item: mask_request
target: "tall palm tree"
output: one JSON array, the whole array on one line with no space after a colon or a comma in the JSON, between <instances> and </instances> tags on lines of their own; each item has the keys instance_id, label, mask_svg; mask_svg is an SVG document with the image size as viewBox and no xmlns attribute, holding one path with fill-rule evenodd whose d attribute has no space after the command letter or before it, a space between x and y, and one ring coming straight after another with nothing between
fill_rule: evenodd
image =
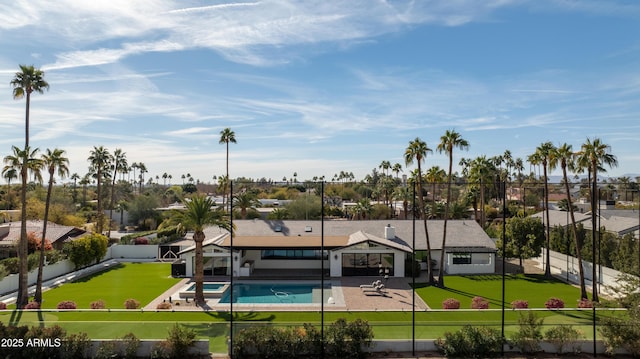
<instances>
[{"instance_id":1,"label":"tall palm tree","mask_svg":"<svg viewBox=\"0 0 640 359\"><path fill-rule=\"evenodd\" d=\"M97 147L95 145L93 149L90 153L88 160L90 163L90 170L95 174L97 182L97 217L96 232L102 234L104 217L103 211L102 192L102 184L106 171L110 169L111 156L107 149L102 146Z\"/></svg>"},{"instance_id":2,"label":"tall palm tree","mask_svg":"<svg viewBox=\"0 0 640 359\"><path fill-rule=\"evenodd\" d=\"M5 209L7 210L11 209L11 201L12 203L11 194L11 182L13 179L17 179L18 175L18 170L14 168L8 167L4 167L2 173L3 176L7 182L7 198L5 199L6 203Z\"/></svg>"},{"instance_id":3,"label":"tall palm tree","mask_svg":"<svg viewBox=\"0 0 640 359\"><path fill-rule=\"evenodd\" d=\"M575 154L571 145L566 143L565 143L556 148L551 154L549 161L549 169L554 170L559 163L563 173L563 181L565 185L566 199L567 199L568 209L570 215L572 232L576 249L576 256L578 260L580 289L581 293L581 298L586 299L587 295L584 272L582 265L581 243L577 235L577 229L571 195L567 173L567 169L573 170L575 166L574 160Z\"/></svg>"},{"instance_id":4,"label":"tall palm tree","mask_svg":"<svg viewBox=\"0 0 640 359\"><path fill-rule=\"evenodd\" d=\"M598 138L591 139L587 138L587 141L582 145L581 150L578 154L583 165L589 163L589 171L591 175L591 188L592 207L591 211L592 217L592 235L595 242L596 223L597 177L599 171L605 171L603 167L605 165L610 167L614 167L618 164L616 156L610 153L611 149L609 145L605 144ZM593 288L592 301L599 301L598 296L596 274L595 255L593 261ZM595 253L595 243L593 247Z\"/></svg>"},{"instance_id":5,"label":"tall palm tree","mask_svg":"<svg viewBox=\"0 0 640 359\"><path fill-rule=\"evenodd\" d=\"M422 185L423 179L421 168L421 164L425 159L427 154L433 151L418 136L414 140L410 141L408 146L405 151L404 156L406 165L410 165L415 161L417 164L418 176L417 180L419 208L423 220L427 249L427 271L429 283L433 285L434 279L431 264L431 247L429 238L427 221L424 202Z\"/></svg>"},{"instance_id":6,"label":"tall palm tree","mask_svg":"<svg viewBox=\"0 0 640 359\"><path fill-rule=\"evenodd\" d=\"M44 71L37 69L32 65L19 65L20 69L15 75L10 83L13 88L13 99L19 99L26 98L25 115L25 139L24 154L29 155L29 131L31 94L34 92L41 93L49 89L49 85L44 79ZM26 220L26 213L27 169L23 168L20 173L25 175L21 177L22 182L21 195L21 225L20 238L18 247L19 267L18 292L16 304L17 308L21 308L28 303L28 250ZM27 164L26 157L22 164Z\"/></svg>"},{"instance_id":7,"label":"tall palm tree","mask_svg":"<svg viewBox=\"0 0 640 359\"><path fill-rule=\"evenodd\" d=\"M235 132L228 128L226 128L220 131L220 135L219 144L226 144L226 178L229 179L229 143L237 143L235 136ZM225 202L225 198L227 198L227 189L228 181L225 184L223 195L223 205Z\"/></svg>"},{"instance_id":8,"label":"tall palm tree","mask_svg":"<svg viewBox=\"0 0 640 359\"><path fill-rule=\"evenodd\" d=\"M427 183L432 183L432 200L434 204L436 201L436 190L437 184L444 182L447 175L445 171L438 166L431 166L426 172L424 176Z\"/></svg>"},{"instance_id":9,"label":"tall palm tree","mask_svg":"<svg viewBox=\"0 0 640 359\"><path fill-rule=\"evenodd\" d=\"M113 211L115 198L117 173L125 173L128 169L128 165L126 157L126 153L120 149L116 149L110 159L111 162L113 162L113 173L111 187L111 193L109 209L109 224L107 237L110 238L111 228L111 222Z\"/></svg>"},{"instance_id":10,"label":"tall palm tree","mask_svg":"<svg viewBox=\"0 0 640 359\"><path fill-rule=\"evenodd\" d=\"M449 216L451 197L453 156L453 150L456 148L462 150L467 150L469 147L469 143L464 139L463 139L459 133L453 130L447 130L443 136L441 136L440 141L436 149L439 153L446 152L449 158L449 165L447 177L447 199L445 205L445 212L443 228L443 239L442 239L439 274L438 287L445 288L444 279L444 268L445 252L447 229L447 225Z\"/></svg>"},{"instance_id":11,"label":"tall palm tree","mask_svg":"<svg viewBox=\"0 0 640 359\"><path fill-rule=\"evenodd\" d=\"M74 206L77 200L77 182L80 178L79 174L77 173L73 173L70 177L71 180L73 180L73 196L72 194L73 201Z\"/></svg>"},{"instance_id":12,"label":"tall palm tree","mask_svg":"<svg viewBox=\"0 0 640 359\"><path fill-rule=\"evenodd\" d=\"M480 220L480 225L484 228L486 220L485 201L485 190L488 183L493 183L496 170L493 162L483 155L476 158L470 161L469 164L468 176L471 183L470 190L479 188L480 204L481 209Z\"/></svg>"},{"instance_id":13,"label":"tall palm tree","mask_svg":"<svg viewBox=\"0 0 640 359\"><path fill-rule=\"evenodd\" d=\"M395 163L392 168L392 172L396 173L396 179L400 178L399 177L399 173L403 171L402 166L400 163Z\"/></svg>"},{"instance_id":14,"label":"tall palm tree","mask_svg":"<svg viewBox=\"0 0 640 359\"><path fill-rule=\"evenodd\" d=\"M141 162L138 163L139 175L139 194L142 194L142 190L144 183L144 174L149 172L145 164Z\"/></svg>"},{"instance_id":15,"label":"tall palm tree","mask_svg":"<svg viewBox=\"0 0 640 359\"><path fill-rule=\"evenodd\" d=\"M4 171L14 170L19 171L22 182L24 184L23 189L25 188L29 172L32 173L36 181L41 182L42 180L40 172L41 162L37 156L39 149L31 150L28 146L24 151L17 147L12 146L13 154L4 157L5 166ZM28 303L28 277L25 276L24 283L20 282L21 277L19 274L19 284L18 295L16 301L16 307L21 308ZM21 256L22 246L25 245L24 250L28 257L28 250L26 234L23 241L22 232L19 243L18 241L19 270L28 273L28 264L25 264L25 268L22 268ZM21 226L21 232L23 227L26 233L26 191L21 191L21 213L22 211L21 222L25 226Z\"/></svg>"},{"instance_id":16,"label":"tall palm tree","mask_svg":"<svg viewBox=\"0 0 640 359\"><path fill-rule=\"evenodd\" d=\"M47 227L52 189L54 181L54 175L57 171L58 176L62 179L68 175L69 171L68 167L69 161L67 157L65 157L65 151L57 148L53 150L47 149L45 154L41 155L41 163L44 169L46 169L49 174L49 179L46 198L41 241L36 290L34 297L34 301L40 303L42 302L42 286L45 249L45 244Z\"/></svg>"},{"instance_id":17,"label":"tall palm tree","mask_svg":"<svg viewBox=\"0 0 640 359\"><path fill-rule=\"evenodd\" d=\"M246 219L247 213L247 209L259 207L260 203L257 198L255 193L245 190L239 193L238 193L233 196L233 204L234 208L240 208L240 215L242 219Z\"/></svg>"},{"instance_id":18,"label":"tall palm tree","mask_svg":"<svg viewBox=\"0 0 640 359\"><path fill-rule=\"evenodd\" d=\"M185 199L184 203L186 210L180 218L183 226L187 229L194 231L193 239L195 243L195 273L194 278L196 287L194 301L200 305L205 305L203 286L204 277L203 264L203 244L205 237L204 228L210 225L217 226L227 230L231 230L229 218L223 210L212 210L215 205L214 201L205 195L196 194L189 199Z\"/></svg>"},{"instance_id":19,"label":"tall palm tree","mask_svg":"<svg viewBox=\"0 0 640 359\"><path fill-rule=\"evenodd\" d=\"M546 246L545 277L551 278L550 253L550 232L549 209L548 171L547 172L549 159L556 147L550 142L545 142L536 148L535 154L537 159L539 159L543 169L544 191L544 208L546 219L545 233L546 237Z\"/></svg>"}]
</instances>

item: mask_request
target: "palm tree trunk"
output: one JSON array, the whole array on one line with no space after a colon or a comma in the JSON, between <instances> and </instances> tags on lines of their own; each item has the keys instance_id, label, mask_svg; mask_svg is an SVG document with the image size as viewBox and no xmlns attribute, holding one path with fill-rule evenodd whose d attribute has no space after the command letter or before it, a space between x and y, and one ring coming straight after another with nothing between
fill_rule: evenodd
<instances>
[{"instance_id":1,"label":"palm tree trunk","mask_svg":"<svg viewBox=\"0 0 640 359\"><path fill-rule=\"evenodd\" d=\"M26 200L27 178L27 171L26 154L22 164L21 175L22 184L21 193L21 228L20 237L17 250L19 259L19 276L18 281L19 286L16 303L16 307L19 309L23 308L28 303L28 247L26 221ZM29 152L25 147L25 153Z\"/></svg>"},{"instance_id":2,"label":"palm tree trunk","mask_svg":"<svg viewBox=\"0 0 640 359\"><path fill-rule=\"evenodd\" d=\"M422 189L422 177L421 173L420 162L418 162L418 172L419 176L418 181L418 193L419 204L421 208L420 211L422 216L424 227L426 241L427 247L427 270L428 280L429 284L434 284L434 278L431 263L432 258L431 255L431 249L429 237L428 228Z\"/></svg>"},{"instance_id":3,"label":"palm tree trunk","mask_svg":"<svg viewBox=\"0 0 640 359\"><path fill-rule=\"evenodd\" d=\"M43 224L39 262L37 278L36 291L34 297L34 301L42 304L42 292L43 272L45 252L46 236L47 225L50 205L50 201L52 189L53 181L53 174L54 173L50 172L50 177L48 185Z\"/></svg>"},{"instance_id":4,"label":"palm tree trunk","mask_svg":"<svg viewBox=\"0 0 640 359\"><path fill-rule=\"evenodd\" d=\"M195 232L193 237L195 244L195 273L194 277L195 285L195 296L194 300L197 305L201 306L205 304L203 289L204 276L203 271L203 249L204 233L200 231Z\"/></svg>"},{"instance_id":5,"label":"palm tree trunk","mask_svg":"<svg viewBox=\"0 0 640 359\"><path fill-rule=\"evenodd\" d=\"M447 226L449 214L449 209L451 198L452 169L452 164L453 160L452 156L452 152L449 152L449 164L447 184L447 201L445 207L445 211L443 229L443 236L442 240L440 260L439 267L439 276L438 285L441 289L445 287L444 278L444 272L445 250L446 242Z\"/></svg>"},{"instance_id":6,"label":"palm tree trunk","mask_svg":"<svg viewBox=\"0 0 640 359\"><path fill-rule=\"evenodd\" d=\"M551 278L550 253L550 231L549 208L549 199L548 186L547 169L547 165L546 160L543 164L544 170L544 203L546 219L546 252L545 277Z\"/></svg>"},{"instance_id":7,"label":"palm tree trunk","mask_svg":"<svg viewBox=\"0 0 640 359\"><path fill-rule=\"evenodd\" d=\"M562 166L566 192L567 196L567 201L569 209L570 216L574 240L576 247L576 256L578 260L579 272L580 289L581 295L581 299L586 299L587 295L585 282L584 271L582 263L581 244L578 238L577 233L577 229L573 207L571 199L570 189L567 177L566 170L566 166ZM569 251L569 248L566 250Z\"/></svg>"}]
</instances>

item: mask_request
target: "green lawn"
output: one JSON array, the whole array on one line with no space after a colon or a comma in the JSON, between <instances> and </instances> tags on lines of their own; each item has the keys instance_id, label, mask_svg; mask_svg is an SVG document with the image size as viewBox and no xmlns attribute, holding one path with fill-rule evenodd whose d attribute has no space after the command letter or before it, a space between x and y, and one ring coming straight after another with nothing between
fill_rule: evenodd
<instances>
[{"instance_id":1,"label":"green lawn","mask_svg":"<svg viewBox=\"0 0 640 359\"><path fill-rule=\"evenodd\" d=\"M54 308L59 301L74 300L80 309L75 311L10 311L0 312L0 322L24 325L58 324L70 332L84 332L94 339L120 338L130 332L143 339L161 339L166 337L169 328L175 323L180 323L194 329L200 338L209 338L212 352L226 352L225 338L229 335L229 313L207 312L181 312L122 310L124 301L129 298L135 298L145 305L179 281L169 276L171 264L147 263L140 264L124 263L109 270L45 292L43 309ZM446 276L447 289L418 285L415 291L434 309L440 309L442 301L448 298L455 298L461 301L461 308L470 308L471 298L481 296L490 301L490 310L434 310L415 313L416 338L431 339L442 337L445 331L457 330L464 325L489 326L500 329L502 322L501 299L502 281L499 275L480 276ZM323 317L319 311L302 312L234 312L234 333L249 325L265 324L272 325L300 325L304 323L320 324L323 319L327 325L339 318L350 320L361 318L368 320L373 328L376 339L406 339L412 336L413 312L361 312L357 311L335 312L325 312ZM567 308L575 308L579 294L579 289L555 280L547 280L540 276L519 276L507 276L506 291L505 332L509 334L516 331L519 312L510 309L510 301L517 299L528 300L531 308L543 308L546 300L551 296L563 299ZM556 311L537 309L536 313L545 319L544 325L571 324L582 330L588 339L592 335L592 310L575 310ZM103 311L89 310L89 303L102 298L110 310ZM598 316L612 314L606 311L599 311Z\"/></svg>"},{"instance_id":2,"label":"green lawn","mask_svg":"<svg viewBox=\"0 0 640 359\"><path fill-rule=\"evenodd\" d=\"M78 308L90 308L90 303L100 299L104 300L107 308L123 309L125 301L130 298L138 300L144 306L175 284L181 280L170 276L171 265L167 263L122 263L108 270L53 289L43 293L42 309L54 309L60 301L71 300L76 302Z\"/></svg>"},{"instance_id":3,"label":"green lawn","mask_svg":"<svg viewBox=\"0 0 640 359\"><path fill-rule=\"evenodd\" d=\"M453 297L461 302L461 308L470 308L472 297L480 296L488 300L491 308L502 308L502 275L474 275L472 276L447 276L445 280L446 288L443 289L422 284L416 286L416 291L432 309L441 309L443 300ZM505 281L505 308L511 308L510 303L515 300L527 300L530 308L545 308L544 303L551 297L556 297L563 300L566 308L576 308L580 294L579 289L555 279L547 279L542 275L508 275Z\"/></svg>"}]
</instances>

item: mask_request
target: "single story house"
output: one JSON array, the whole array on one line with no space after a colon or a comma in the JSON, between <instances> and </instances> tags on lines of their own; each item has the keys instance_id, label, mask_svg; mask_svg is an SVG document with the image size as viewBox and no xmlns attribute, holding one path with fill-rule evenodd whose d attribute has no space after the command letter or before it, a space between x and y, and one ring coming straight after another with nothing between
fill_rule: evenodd
<instances>
[{"instance_id":1,"label":"single story house","mask_svg":"<svg viewBox=\"0 0 640 359\"><path fill-rule=\"evenodd\" d=\"M15 247L20 238L21 225L20 221L7 222L9 223L0 224L0 258L6 258L17 255ZM46 239L50 241L54 249L61 250L65 242L69 241L82 236L88 233L84 230L76 227L60 225L52 222L48 222L47 227ZM28 220L26 223L27 229L27 233L35 233L38 238L42 237L44 221L40 220Z\"/></svg>"},{"instance_id":2,"label":"single story house","mask_svg":"<svg viewBox=\"0 0 640 359\"><path fill-rule=\"evenodd\" d=\"M405 274L405 260L411 257L414 247L417 253L428 251L423 221L419 220L366 220L358 221L336 220L315 221L277 220L257 220L237 220L233 222L236 228L233 240L228 232L216 227L205 228L204 256L205 275L233 275L237 277L248 277L259 271L276 274L319 275L322 268L332 277L353 276L373 276L386 275L402 278ZM449 274L483 274L495 272L496 247L494 243L474 220L449 220L447 227L447 240L445 250L445 272ZM432 257L437 266L442 250L443 220L428 220L427 224ZM186 266L185 276L193 276L195 249L193 245L177 253Z\"/></svg>"}]
</instances>

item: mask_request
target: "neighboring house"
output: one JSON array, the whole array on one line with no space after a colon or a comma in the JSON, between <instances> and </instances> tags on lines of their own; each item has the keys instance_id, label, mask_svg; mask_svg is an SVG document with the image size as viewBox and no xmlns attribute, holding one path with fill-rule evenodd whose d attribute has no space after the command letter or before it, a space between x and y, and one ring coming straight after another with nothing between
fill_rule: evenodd
<instances>
[{"instance_id":1,"label":"neighboring house","mask_svg":"<svg viewBox=\"0 0 640 359\"><path fill-rule=\"evenodd\" d=\"M276 220L238 220L233 222L237 228L232 243L229 233L215 226L205 229L204 257L206 275L232 275L243 277L253 275L255 271L289 275L320 275L322 267L330 277L354 276L378 276L382 273L394 277L403 277L405 273L405 260L410 258L414 242L417 252L427 250L423 222L418 220L372 220L352 221L340 220L310 221ZM476 222L468 220L448 220L445 271L450 274L469 274L494 273L496 249L494 243ZM433 260L437 261L440 257L444 220L428 220L428 226ZM195 247L191 246L179 252L186 266L185 274L189 277L193 274Z\"/></svg>"},{"instance_id":2,"label":"neighboring house","mask_svg":"<svg viewBox=\"0 0 640 359\"><path fill-rule=\"evenodd\" d=\"M13 222L4 223L0 225L0 258L4 258L16 256L16 245L20 238L21 222ZM82 236L86 234L85 230L76 227L60 225L48 221L46 237L51 243L54 249L61 250L65 242ZM40 220L29 220L27 223L27 233L34 232L38 238L42 237L43 226L44 222Z\"/></svg>"},{"instance_id":3,"label":"neighboring house","mask_svg":"<svg viewBox=\"0 0 640 359\"><path fill-rule=\"evenodd\" d=\"M636 210L600 210L597 219L596 226L619 236L623 236L629 233L634 233L637 238L637 233L640 226L640 218ZM549 210L549 216L550 228L557 227L564 227L571 224L569 212L554 210ZM591 230L592 226L591 216L591 212L580 213L574 212L576 223L581 223L586 230ZM543 212L538 212L530 217L538 218L544 222L546 219Z\"/></svg>"}]
</instances>

